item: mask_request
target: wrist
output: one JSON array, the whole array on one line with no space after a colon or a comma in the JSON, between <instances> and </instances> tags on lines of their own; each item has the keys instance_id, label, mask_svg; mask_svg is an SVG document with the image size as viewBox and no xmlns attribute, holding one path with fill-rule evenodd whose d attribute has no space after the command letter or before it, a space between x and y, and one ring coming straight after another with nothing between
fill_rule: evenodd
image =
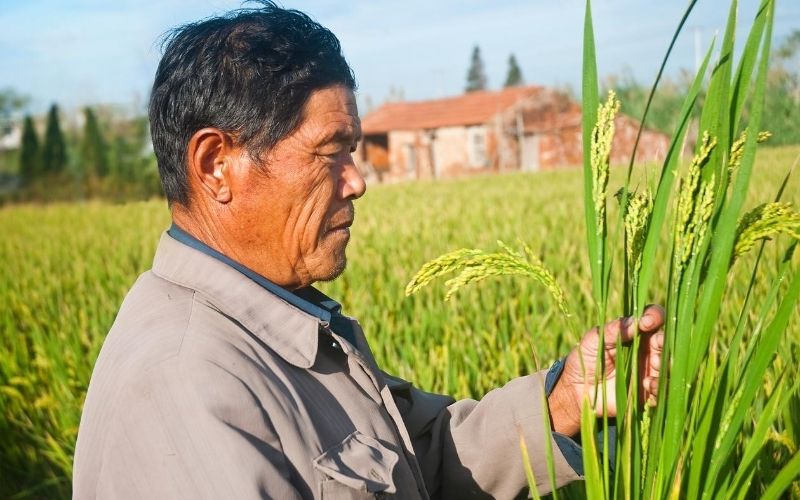
<instances>
[{"instance_id":1,"label":"wrist","mask_svg":"<svg viewBox=\"0 0 800 500\"><path fill-rule=\"evenodd\" d=\"M551 429L554 431L571 437L577 435L580 430L580 406L574 394L562 381L558 381L547 399L550 417Z\"/></svg>"}]
</instances>

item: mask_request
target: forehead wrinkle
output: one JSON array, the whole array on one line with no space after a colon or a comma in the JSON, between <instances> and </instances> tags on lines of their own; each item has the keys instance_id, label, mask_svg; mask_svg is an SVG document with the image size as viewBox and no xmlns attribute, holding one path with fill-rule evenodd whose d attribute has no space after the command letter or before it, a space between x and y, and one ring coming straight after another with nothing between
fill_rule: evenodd
<instances>
[{"instance_id":1,"label":"forehead wrinkle","mask_svg":"<svg viewBox=\"0 0 800 500\"><path fill-rule=\"evenodd\" d=\"M350 124L344 125L339 124L334 128L329 128L320 135L317 142L320 144L337 143L350 144L357 140L358 140L359 132L358 127Z\"/></svg>"}]
</instances>

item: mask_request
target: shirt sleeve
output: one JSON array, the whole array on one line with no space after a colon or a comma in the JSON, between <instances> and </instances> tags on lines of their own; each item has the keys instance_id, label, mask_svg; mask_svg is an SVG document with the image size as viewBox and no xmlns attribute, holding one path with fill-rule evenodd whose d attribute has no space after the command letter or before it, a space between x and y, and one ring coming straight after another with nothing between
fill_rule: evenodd
<instances>
[{"instance_id":1,"label":"shirt sleeve","mask_svg":"<svg viewBox=\"0 0 800 500\"><path fill-rule=\"evenodd\" d=\"M527 447L539 493L543 494L552 490L547 469L547 447L545 425L549 425L543 408L546 372L542 372L515 379L504 386L488 393L479 401L468 399L457 401L449 397L427 393L398 378L387 376L387 382L406 425L428 490L433 498L449 499L462 498L514 498L526 492L528 487L520 445L521 439ZM582 478L568 462L557 441L553 437L550 442L555 468L555 486L560 487L572 481Z\"/></svg>"}]
</instances>

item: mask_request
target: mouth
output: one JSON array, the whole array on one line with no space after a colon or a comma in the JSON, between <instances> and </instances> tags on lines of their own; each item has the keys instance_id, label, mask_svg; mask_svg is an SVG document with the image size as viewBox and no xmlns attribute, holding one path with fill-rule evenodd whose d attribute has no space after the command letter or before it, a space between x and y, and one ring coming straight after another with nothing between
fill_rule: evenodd
<instances>
[{"instance_id":1,"label":"mouth","mask_svg":"<svg viewBox=\"0 0 800 500\"><path fill-rule=\"evenodd\" d=\"M329 233L342 232L347 232L349 235L349 229L353 223L353 219L351 219L347 221L333 226L328 230Z\"/></svg>"},{"instance_id":2,"label":"mouth","mask_svg":"<svg viewBox=\"0 0 800 500\"><path fill-rule=\"evenodd\" d=\"M326 232L328 234L347 235L349 236L350 232L349 228L354 224L355 214L351 203L350 205L337 213L329 220L331 221Z\"/></svg>"}]
</instances>

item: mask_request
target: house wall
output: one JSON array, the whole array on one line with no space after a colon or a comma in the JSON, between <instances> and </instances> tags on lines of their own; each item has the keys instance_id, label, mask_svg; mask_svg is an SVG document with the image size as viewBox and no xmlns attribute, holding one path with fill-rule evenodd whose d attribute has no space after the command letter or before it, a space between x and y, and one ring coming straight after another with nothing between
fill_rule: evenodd
<instances>
[{"instance_id":1,"label":"house wall","mask_svg":"<svg viewBox=\"0 0 800 500\"><path fill-rule=\"evenodd\" d=\"M551 169L564 166L577 166L582 165L582 130L580 126L573 126L550 132L541 134L540 141L540 169ZM630 157L638 130L638 122L626 117L619 117L615 122L615 134L611 152L611 164L626 164L630 161ZM663 160L669 144L669 138L664 134L648 130L644 130L637 151L636 162L651 162Z\"/></svg>"},{"instance_id":2,"label":"house wall","mask_svg":"<svg viewBox=\"0 0 800 500\"><path fill-rule=\"evenodd\" d=\"M540 151L539 160L539 170L546 170L564 166L575 166L582 165L582 131L580 127L570 127L551 132L542 133L539 142Z\"/></svg>"},{"instance_id":3,"label":"house wall","mask_svg":"<svg viewBox=\"0 0 800 500\"><path fill-rule=\"evenodd\" d=\"M466 165L468 160L467 155L467 127L444 127L436 130L433 148L434 161L436 165L436 172L439 178L452 176L454 172Z\"/></svg>"},{"instance_id":4,"label":"house wall","mask_svg":"<svg viewBox=\"0 0 800 500\"><path fill-rule=\"evenodd\" d=\"M388 168L382 170L379 176L380 182L395 182L407 180L446 178L475 173L486 172L497 167L497 155L498 141L491 124L490 125L468 126L447 127L431 130L403 131L392 131L388 133ZM483 136L485 164L474 164L474 155L470 155L470 141L476 135ZM374 147L367 140L363 146L367 149L365 156L356 159L362 163L374 157Z\"/></svg>"},{"instance_id":5,"label":"house wall","mask_svg":"<svg viewBox=\"0 0 800 500\"><path fill-rule=\"evenodd\" d=\"M612 148L612 163L626 163L630 162L630 157L639 127L639 123L635 120L626 116L621 116L615 121L616 131L615 138ZM644 129L636 153L636 163L664 161L669 145L669 137L665 134L651 130Z\"/></svg>"},{"instance_id":6,"label":"house wall","mask_svg":"<svg viewBox=\"0 0 800 500\"><path fill-rule=\"evenodd\" d=\"M420 179L432 177L430 161L426 138L420 131L392 131L388 133L389 155L389 169L384 179L390 182L395 181Z\"/></svg>"},{"instance_id":7,"label":"house wall","mask_svg":"<svg viewBox=\"0 0 800 500\"><path fill-rule=\"evenodd\" d=\"M583 162L580 107L567 98L556 94L546 94L522 103L519 107L506 110L482 125L444 127L430 130L398 130L365 138L364 153L356 160L369 164L361 171L374 174L368 181L391 182L420 179L447 178L478 173L510 171L523 169L538 170L580 166ZM616 131L611 154L612 164L627 164L638 130L638 121L626 116L620 116L615 120ZM664 134L645 129L637 150L637 162L663 161L670 139ZM483 137L483 155L475 155L476 137ZM479 156L485 161L475 162ZM527 165L520 164L526 159Z\"/></svg>"}]
</instances>

